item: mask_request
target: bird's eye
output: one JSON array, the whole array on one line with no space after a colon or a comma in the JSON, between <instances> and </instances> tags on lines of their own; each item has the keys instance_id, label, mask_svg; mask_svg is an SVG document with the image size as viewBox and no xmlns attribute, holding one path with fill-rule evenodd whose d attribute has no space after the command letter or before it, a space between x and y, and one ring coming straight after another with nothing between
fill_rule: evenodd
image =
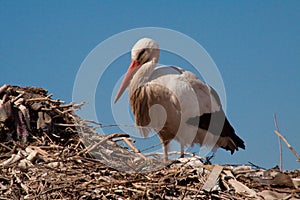
<instances>
[{"instance_id":1,"label":"bird's eye","mask_svg":"<svg viewBox=\"0 0 300 200\"><path fill-rule=\"evenodd\" d=\"M140 61L142 57L143 54L145 53L146 49L144 49L138 54L137 61Z\"/></svg>"}]
</instances>

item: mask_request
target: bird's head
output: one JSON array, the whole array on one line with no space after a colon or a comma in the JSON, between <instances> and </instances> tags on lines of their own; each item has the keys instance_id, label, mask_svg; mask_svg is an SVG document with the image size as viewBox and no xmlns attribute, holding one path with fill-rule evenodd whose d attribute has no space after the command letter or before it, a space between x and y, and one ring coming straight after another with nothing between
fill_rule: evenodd
<instances>
[{"instance_id":1,"label":"bird's head","mask_svg":"<svg viewBox=\"0 0 300 200\"><path fill-rule=\"evenodd\" d=\"M144 39L140 39L133 47L131 51L132 62L136 62L141 66L145 63L150 61L154 58L157 62L158 61L160 52L158 44L152 39L148 38L142 38Z\"/></svg>"},{"instance_id":2,"label":"bird's head","mask_svg":"<svg viewBox=\"0 0 300 200\"><path fill-rule=\"evenodd\" d=\"M148 38L142 38L134 45L131 51L131 57L132 59L131 63L123 80L119 90L114 101L114 103L116 103L123 93L129 84L134 75L141 66L150 61L154 61L156 64L159 58L160 52L158 44L152 39Z\"/></svg>"}]
</instances>

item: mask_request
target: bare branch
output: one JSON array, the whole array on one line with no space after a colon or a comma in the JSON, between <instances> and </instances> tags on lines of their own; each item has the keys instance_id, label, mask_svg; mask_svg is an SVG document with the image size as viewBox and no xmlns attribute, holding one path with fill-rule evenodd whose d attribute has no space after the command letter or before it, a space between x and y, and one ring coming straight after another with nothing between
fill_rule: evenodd
<instances>
[{"instance_id":1,"label":"bare branch","mask_svg":"<svg viewBox=\"0 0 300 200\"><path fill-rule=\"evenodd\" d=\"M275 130L274 132L282 139L287 146L293 153L297 158L298 160L296 161L300 162L300 156L299 155L294 149L288 142L283 135L280 134L279 131Z\"/></svg>"},{"instance_id":2,"label":"bare branch","mask_svg":"<svg viewBox=\"0 0 300 200\"><path fill-rule=\"evenodd\" d=\"M279 136L278 138L279 147L280 155L280 164L279 167L281 171L282 169L282 144ZM274 113L274 120L275 126L277 131L279 131L277 120L276 115L276 113Z\"/></svg>"}]
</instances>

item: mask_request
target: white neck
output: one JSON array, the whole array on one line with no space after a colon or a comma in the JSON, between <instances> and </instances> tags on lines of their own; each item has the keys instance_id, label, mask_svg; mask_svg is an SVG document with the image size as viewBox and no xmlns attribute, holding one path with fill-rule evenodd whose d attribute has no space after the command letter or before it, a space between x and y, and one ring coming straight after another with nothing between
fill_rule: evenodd
<instances>
[{"instance_id":1,"label":"white neck","mask_svg":"<svg viewBox=\"0 0 300 200\"><path fill-rule=\"evenodd\" d=\"M129 98L134 92L134 91L140 87L141 87L149 81L149 77L150 77L153 71L156 66L156 63L154 59L142 65L135 74L132 79L129 86Z\"/></svg>"}]
</instances>

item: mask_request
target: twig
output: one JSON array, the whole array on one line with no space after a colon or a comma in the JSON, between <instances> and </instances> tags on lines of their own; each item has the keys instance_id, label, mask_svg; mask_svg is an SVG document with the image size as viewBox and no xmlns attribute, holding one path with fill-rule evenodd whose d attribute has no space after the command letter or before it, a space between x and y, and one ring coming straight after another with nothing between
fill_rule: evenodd
<instances>
[{"instance_id":1,"label":"twig","mask_svg":"<svg viewBox=\"0 0 300 200\"><path fill-rule=\"evenodd\" d=\"M129 127L136 128L136 126L135 125L121 124L112 124L104 125L100 124L99 127L99 128L103 128L116 127L122 126L125 127Z\"/></svg>"},{"instance_id":2,"label":"twig","mask_svg":"<svg viewBox=\"0 0 300 200\"><path fill-rule=\"evenodd\" d=\"M278 138L279 147L280 153L280 165L279 166L281 172L282 169L282 144L279 136ZM275 112L274 114L274 120L275 126L277 131L279 131L277 120Z\"/></svg>"},{"instance_id":3,"label":"twig","mask_svg":"<svg viewBox=\"0 0 300 200\"><path fill-rule=\"evenodd\" d=\"M265 170L266 169L253 163L249 161L248 162L249 164L257 169L261 169Z\"/></svg>"},{"instance_id":4,"label":"twig","mask_svg":"<svg viewBox=\"0 0 300 200\"><path fill-rule=\"evenodd\" d=\"M63 104L66 102L59 100L54 100L49 98L51 97L48 96L46 97L42 97L27 99L26 102L39 101L48 101L54 103L58 103Z\"/></svg>"},{"instance_id":5,"label":"twig","mask_svg":"<svg viewBox=\"0 0 300 200\"><path fill-rule=\"evenodd\" d=\"M57 126L68 127L80 127L83 125L77 124L73 124L69 123L71 124L59 123L52 123Z\"/></svg>"},{"instance_id":6,"label":"twig","mask_svg":"<svg viewBox=\"0 0 300 200\"><path fill-rule=\"evenodd\" d=\"M116 142L123 141L123 138L115 138L111 141ZM130 142L134 143L137 141L134 139L129 137L127 138Z\"/></svg>"},{"instance_id":7,"label":"twig","mask_svg":"<svg viewBox=\"0 0 300 200\"><path fill-rule=\"evenodd\" d=\"M300 162L300 156L299 155L294 149L288 142L283 135L281 135L277 130L273 131L281 138L290 150L291 150L298 160L296 161Z\"/></svg>"},{"instance_id":8,"label":"twig","mask_svg":"<svg viewBox=\"0 0 300 200\"><path fill-rule=\"evenodd\" d=\"M20 184L21 188L26 192L27 195L29 192L29 187L28 189L27 185L25 185L17 175L14 171L13 174L14 178L15 177L17 183Z\"/></svg>"},{"instance_id":9,"label":"twig","mask_svg":"<svg viewBox=\"0 0 300 200\"><path fill-rule=\"evenodd\" d=\"M98 146L106 141L115 137L129 137L129 135L128 134L120 133L114 133L116 134L112 134L105 137L101 140L95 144L91 145L85 149L84 149L77 154L77 155L81 155L85 153L88 153L94 149Z\"/></svg>"},{"instance_id":10,"label":"twig","mask_svg":"<svg viewBox=\"0 0 300 200\"><path fill-rule=\"evenodd\" d=\"M147 159L146 156L139 152L141 151L135 147L132 143L129 138L123 137L122 138L124 141L133 151L135 153L145 160Z\"/></svg>"},{"instance_id":11,"label":"twig","mask_svg":"<svg viewBox=\"0 0 300 200\"><path fill-rule=\"evenodd\" d=\"M51 188L47 190L46 190L39 194L39 196L44 195L44 194L58 190L65 189L65 188L69 188L72 186L68 185L62 185L64 186L59 186ZM33 199L36 198L35 196Z\"/></svg>"},{"instance_id":12,"label":"twig","mask_svg":"<svg viewBox=\"0 0 300 200\"><path fill-rule=\"evenodd\" d=\"M10 151L12 151L12 148L9 147L2 143L0 143L0 147L1 146L9 150Z\"/></svg>"},{"instance_id":13,"label":"twig","mask_svg":"<svg viewBox=\"0 0 300 200\"><path fill-rule=\"evenodd\" d=\"M91 120L83 120L84 123L90 123L95 124L101 126L102 126L102 124L98 122Z\"/></svg>"},{"instance_id":14,"label":"twig","mask_svg":"<svg viewBox=\"0 0 300 200\"><path fill-rule=\"evenodd\" d=\"M151 153L143 154L148 157L150 156L163 155L163 153L161 152L152 152L154 153ZM167 153L169 154L167 155L179 155L182 153L177 151L172 151ZM193 153L185 152L184 154L185 156L196 157Z\"/></svg>"},{"instance_id":15,"label":"twig","mask_svg":"<svg viewBox=\"0 0 300 200\"><path fill-rule=\"evenodd\" d=\"M74 104L73 107L73 109L77 110L78 109L85 105L86 104L88 104L86 102L82 102L78 104Z\"/></svg>"},{"instance_id":16,"label":"twig","mask_svg":"<svg viewBox=\"0 0 300 200\"><path fill-rule=\"evenodd\" d=\"M122 137L122 138L129 147L136 153L140 153L140 151L127 139L129 138Z\"/></svg>"},{"instance_id":17,"label":"twig","mask_svg":"<svg viewBox=\"0 0 300 200\"><path fill-rule=\"evenodd\" d=\"M141 152L147 151L155 148L162 145L162 144L160 141L159 143L146 148L141 150Z\"/></svg>"},{"instance_id":18,"label":"twig","mask_svg":"<svg viewBox=\"0 0 300 200\"><path fill-rule=\"evenodd\" d=\"M209 175L208 178L202 187L202 190L209 192L213 189L212 188L216 185L217 179L222 171L223 170L223 166L217 165L215 165L215 166Z\"/></svg>"},{"instance_id":19,"label":"twig","mask_svg":"<svg viewBox=\"0 0 300 200\"><path fill-rule=\"evenodd\" d=\"M22 97L25 93L23 93L25 92L21 93L16 97L11 100L11 103L14 103L15 102Z\"/></svg>"},{"instance_id":20,"label":"twig","mask_svg":"<svg viewBox=\"0 0 300 200\"><path fill-rule=\"evenodd\" d=\"M0 94L6 90L7 90L8 86L9 85L5 84L1 86L0 89Z\"/></svg>"},{"instance_id":21,"label":"twig","mask_svg":"<svg viewBox=\"0 0 300 200\"><path fill-rule=\"evenodd\" d=\"M63 105L60 105L60 108L67 108L72 107L76 104L73 102L71 102L71 103Z\"/></svg>"}]
</instances>

